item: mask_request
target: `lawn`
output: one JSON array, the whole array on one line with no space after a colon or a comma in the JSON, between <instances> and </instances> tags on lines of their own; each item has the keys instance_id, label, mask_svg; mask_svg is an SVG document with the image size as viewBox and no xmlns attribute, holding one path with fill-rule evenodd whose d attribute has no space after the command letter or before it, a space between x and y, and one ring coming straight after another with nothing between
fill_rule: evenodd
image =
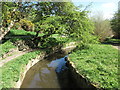
<instances>
[{"instance_id":1,"label":"lawn","mask_svg":"<svg viewBox=\"0 0 120 90\"><path fill-rule=\"evenodd\" d=\"M8 41L4 42L6 43L0 44L0 57L4 54L8 52L9 52L10 49L15 48L15 47L12 42L11 43L9 39Z\"/></svg>"},{"instance_id":2,"label":"lawn","mask_svg":"<svg viewBox=\"0 0 120 90\"><path fill-rule=\"evenodd\" d=\"M11 29L10 32L12 35L36 35L36 32L29 31L21 30ZM39 32L39 36L42 36L44 34L40 33Z\"/></svg>"},{"instance_id":3,"label":"lawn","mask_svg":"<svg viewBox=\"0 0 120 90\"><path fill-rule=\"evenodd\" d=\"M20 76L20 72L24 70L22 69L26 66L24 65L27 65L29 60L36 58L37 55L40 54L41 51L33 51L35 52L30 52L25 54L25 55L19 57L11 61L10 61L7 63L2 67L0 67L0 71L3 71L1 72L2 74L2 81L0 81L0 85L1 83L0 88L0 89L5 88L13 88L14 84L19 80Z\"/></svg>"},{"instance_id":4,"label":"lawn","mask_svg":"<svg viewBox=\"0 0 120 90\"><path fill-rule=\"evenodd\" d=\"M7 62L9 63L4 64L4 66L0 67L0 72L1 74L0 79L2 78L2 80L0 80L0 90L2 88L13 88L14 84L19 80L21 70L25 67L26 64L28 64L28 61L34 58L36 58L37 55L40 54L41 51L33 51L35 52L31 52L24 54L24 55L14 59L14 60ZM9 38L9 40L5 40L4 43L0 44L0 50L1 48L0 56L1 56L9 51L10 49L15 48L17 47L13 45L13 41L18 41L22 39L22 40L27 39L27 40L30 38L23 38L23 39L19 37L12 37L14 38ZM26 35L24 36L30 35L28 36L32 35L35 35L35 32L30 32L29 30L29 32L22 30L10 30L10 33L7 35L5 36L10 37L18 35Z\"/></svg>"},{"instance_id":5,"label":"lawn","mask_svg":"<svg viewBox=\"0 0 120 90\"><path fill-rule=\"evenodd\" d=\"M118 50L113 48L111 45L97 44L93 44L89 45L89 48L84 49L80 49L78 48L70 54L70 60L74 63L76 68L79 72L79 73L87 78L90 82L98 85L99 87L104 88L118 88Z\"/></svg>"}]
</instances>

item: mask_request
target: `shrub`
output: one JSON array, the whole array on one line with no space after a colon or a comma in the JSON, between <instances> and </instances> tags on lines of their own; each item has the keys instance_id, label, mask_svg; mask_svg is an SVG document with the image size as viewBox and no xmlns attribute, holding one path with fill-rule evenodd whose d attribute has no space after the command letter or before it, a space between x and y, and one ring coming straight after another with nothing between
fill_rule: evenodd
<instances>
[{"instance_id":1,"label":"shrub","mask_svg":"<svg viewBox=\"0 0 120 90\"><path fill-rule=\"evenodd\" d=\"M111 23L112 29L114 33L114 37L119 38L120 40L120 9L118 12L114 14L114 16L111 21Z\"/></svg>"}]
</instances>

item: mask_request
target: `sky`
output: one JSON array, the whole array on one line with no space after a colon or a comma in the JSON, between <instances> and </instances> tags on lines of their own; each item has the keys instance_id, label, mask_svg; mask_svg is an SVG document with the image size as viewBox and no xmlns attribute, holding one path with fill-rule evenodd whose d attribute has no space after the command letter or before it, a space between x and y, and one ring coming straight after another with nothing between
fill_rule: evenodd
<instances>
[{"instance_id":1,"label":"sky","mask_svg":"<svg viewBox=\"0 0 120 90\"><path fill-rule=\"evenodd\" d=\"M92 2L91 6L86 10L90 10L92 12L88 15L91 16L93 16L97 14L97 16L99 12L99 15L103 15L103 18L106 19L111 19L116 11L118 10L118 3L120 0L72 0L73 3L77 6L81 4L83 5L83 9Z\"/></svg>"}]
</instances>

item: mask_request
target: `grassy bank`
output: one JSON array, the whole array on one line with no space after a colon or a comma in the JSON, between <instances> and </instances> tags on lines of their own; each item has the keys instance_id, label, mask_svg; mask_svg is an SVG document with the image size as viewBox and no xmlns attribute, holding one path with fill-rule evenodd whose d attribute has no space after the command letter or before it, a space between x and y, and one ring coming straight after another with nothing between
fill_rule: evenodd
<instances>
[{"instance_id":1,"label":"grassy bank","mask_svg":"<svg viewBox=\"0 0 120 90\"><path fill-rule=\"evenodd\" d=\"M7 63L2 67L0 68L2 71L2 79L0 89L3 88L13 88L14 84L18 81L20 76L20 72L24 70L23 69L25 66L26 65L28 64L29 60L36 58L37 55L40 54L40 51L33 51L35 52L30 52L25 54L25 55L19 57Z\"/></svg>"},{"instance_id":2,"label":"grassy bank","mask_svg":"<svg viewBox=\"0 0 120 90\"><path fill-rule=\"evenodd\" d=\"M8 52L10 49L15 48L15 47L12 42L11 43L9 39L8 41L7 41L4 43L0 45L0 50L1 48L0 53L0 57L4 54Z\"/></svg>"},{"instance_id":3,"label":"grassy bank","mask_svg":"<svg viewBox=\"0 0 120 90\"><path fill-rule=\"evenodd\" d=\"M35 52L31 52L24 54L24 55L14 59L14 60L9 61L8 63L4 64L4 66L0 67L1 74L2 76L1 75L2 80L0 80L0 89L3 88L13 88L14 84L19 80L20 74L20 73L25 66L26 65L27 65L29 60L36 58L36 56L41 52L39 51L33 51ZM10 49L18 47L14 45L14 42L21 40L31 40L29 39L37 33L23 30L12 30L14 29L10 30L10 32L8 33L3 41L4 42L0 45L1 51L0 56L1 56L9 51ZM25 37L20 37L23 36ZM6 39L7 38L9 39Z\"/></svg>"},{"instance_id":4,"label":"grassy bank","mask_svg":"<svg viewBox=\"0 0 120 90\"><path fill-rule=\"evenodd\" d=\"M75 64L76 68L79 72L81 74L87 78L88 80L95 84L96 84L100 87L105 88L118 88L118 50L113 48L112 46L108 45L96 44L92 44L94 45L89 45L89 48L80 50L78 47L71 55L70 53L70 60Z\"/></svg>"}]
</instances>

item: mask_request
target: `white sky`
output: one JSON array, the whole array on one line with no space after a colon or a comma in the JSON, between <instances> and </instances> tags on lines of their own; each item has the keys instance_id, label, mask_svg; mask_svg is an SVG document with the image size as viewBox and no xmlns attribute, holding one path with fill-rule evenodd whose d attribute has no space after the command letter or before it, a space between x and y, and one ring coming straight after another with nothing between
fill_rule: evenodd
<instances>
[{"instance_id":1,"label":"white sky","mask_svg":"<svg viewBox=\"0 0 120 90\"><path fill-rule=\"evenodd\" d=\"M103 14L103 17L106 19L111 19L112 18L114 13L118 10L118 3L120 0L71 0L73 1L75 5L80 5L81 3L84 7L84 9L86 5L87 6L91 1L92 3L92 4L88 9L88 10L92 11L90 15L92 16L98 12Z\"/></svg>"}]
</instances>

